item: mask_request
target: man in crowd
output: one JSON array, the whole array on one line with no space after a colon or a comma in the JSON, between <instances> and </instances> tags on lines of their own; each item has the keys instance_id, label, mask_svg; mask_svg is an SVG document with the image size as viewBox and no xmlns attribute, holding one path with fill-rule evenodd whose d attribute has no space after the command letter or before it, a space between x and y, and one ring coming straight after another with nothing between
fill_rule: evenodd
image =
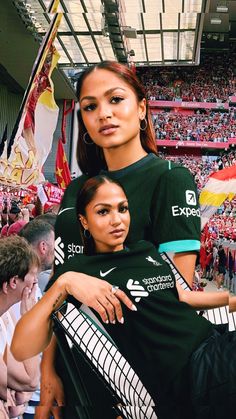
<instances>
[{"instance_id":1,"label":"man in crowd","mask_svg":"<svg viewBox=\"0 0 236 419\"><path fill-rule=\"evenodd\" d=\"M37 284L37 276L39 265L39 261L37 256L31 247L24 239L17 236L12 236L0 239L0 346L0 417L13 418L23 413L25 409L25 403L29 400L31 393L38 386L39 378L39 356L34 357L23 362L17 362L12 355L9 348L14 330L15 322L12 306L21 301L20 307L21 315L28 311L35 303L35 295Z\"/></svg>"},{"instance_id":2,"label":"man in crowd","mask_svg":"<svg viewBox=\"0 0 236 419\"><path fill-rule=\"evenodd\" d=\"M47 222L42 215L26 224L21 230L19 234L20 236L25 238L31 245L37 254L39 258L41 264L38 276L38 284L40 289L37 295L38 299L41 297L48 282L51 272L53 262L54 258L54 245L55 237L53 223ZM30 401L25 414L24 415L24 419L33 419L35 412L35 408L38 404L40 399L40 390L38 389L33 395Z\"/></svg>"},{"instance_id":3,"label":"man in crowd","mask_svg":"<svg viewBox=\"0 0 236 419\"><path fill-rule=\"evenodd\" d=\"M36 252L40 260L41 265L40 272L38 276L38 284L41 291L43 292L48 281L52 266L54 258L54 244L55 238L54 229L51 224L47 222L42 220L34 219L34 220L25 225L18 235L25 238L32 246Z\"/></svg>"}]
</instances>

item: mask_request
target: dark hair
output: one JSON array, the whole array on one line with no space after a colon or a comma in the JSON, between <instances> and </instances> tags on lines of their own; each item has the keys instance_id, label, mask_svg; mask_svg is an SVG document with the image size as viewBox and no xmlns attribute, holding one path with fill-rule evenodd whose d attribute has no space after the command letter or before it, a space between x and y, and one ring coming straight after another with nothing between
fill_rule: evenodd
<instances>
[{"instance_id":1,"label":"dark hair","mask_svg":"<svg viewBox=\"0 0 236 419\"><path fill-rule=\"evenodd\" d=\"M57 216L56 214L51 212L47 212L47 213L42 214L35 217L34 221L37 220L41 220L41 221L49 223L54 229L55 227L55 225Z\"/></svg>"},{"instance_id":2,"label":"dark hair","mask_svg":"<svg viewBox=\"0 0 236 419\"><path fill-rule=\"evenodd\" d=\"M77 216L81 215L86 216L86 209L87 205L91 202L100 186L106 183L113 183L119 186L123 191L126 195L124 188L115 180L111 179L104 175L98 175L87 180L79 192L77 196L76 207L76 212ZM95 254L95 245L94 241L92 237L87 238L84 233L84 229L79 219L80 231L82 240L84 247L84 253L88 255Z\"/></svg>"},{"instance_id":3,"label":"dark hair","mask_svg":"<svg viewBox=\"0 0 236 419\"><path fill-rule=\"evenodd\" d=\"M78 115L79 130L77 148L77 161L82 173L91 175L92 176L98 174L101 169L106 169L106 164L102 148L94 144L93 146L85 144L83 137L86 131L82 118L80 109ZM110 71L114 73L131 87L135 94L139 103L144 98L146 98L146 94L144 88L132 70L126 66L117 62L109 61L103 61L85 70L80 77L77 84L77 98L80 99L81 90L84 82L88 75L92 73L96 69L102 69ZM147 99L146 110L146 114L147 126L145 130L141 130L140 133L141 144L145 151L149 153L153 153L157 154L157 149L154 131L150 112ZM89 135L85 138L89 141Z\"/></svg>"},{"instance_id":4,"label":"dark hair","mask_svg":"<svg viewBox=\"0 0 236 419\"><path fill-rule=\"evenodd\" d=\"M29 243L23 238L16 235L5 237L0 239L0 252L1 256L0 261L0 288L1 290L4 282L9 282L9 280L15 276L17 276L24 281L26 275L33 266L39 267L40 265L39 259L37 255Z\"/></svg>"},{"instance_id":5,"label":"dark hair","mask_svg":"<svg viewBox=\"0 0 236 419\"><path fill-rule=\"evenodd\" d=\"M39 219L34 219L28 223L23 227L19 233L19 236L24 237L28 242L34 246L35 245L42 240L46 240L47 236L49 235L51 231L55 231L51 224L45 221Z\"/></svg>"}]
</instances>

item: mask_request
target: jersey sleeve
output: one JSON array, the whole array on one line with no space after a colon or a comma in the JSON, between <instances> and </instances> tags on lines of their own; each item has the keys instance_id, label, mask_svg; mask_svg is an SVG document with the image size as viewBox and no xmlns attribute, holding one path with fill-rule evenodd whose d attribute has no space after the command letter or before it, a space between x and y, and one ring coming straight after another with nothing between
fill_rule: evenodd
<instances>
[{"instance_id":1,"label":"jersey sleeve","mask_svg":"<svg viewBox=\"0 0 236 419\"><path fill-rule=\"evenodd\" d=\"M197 189L192 175L189 170L181 166L176 166L167 171L162 177L156 188L153 198L152 205L153 233L153 240L158 246L159 252L175 252L198 251L200 248L200 212L198 200Z\"/></svg>"}]
</instances>

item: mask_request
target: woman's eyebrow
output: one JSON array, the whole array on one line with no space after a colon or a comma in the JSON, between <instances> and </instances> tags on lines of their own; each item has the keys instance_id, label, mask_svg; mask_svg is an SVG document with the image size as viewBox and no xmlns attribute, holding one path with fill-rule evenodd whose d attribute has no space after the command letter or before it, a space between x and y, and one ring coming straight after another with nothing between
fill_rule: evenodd
<instances>
[{"instance_id":1,"label":"woman's eyebrow","mask_svg":"<svg viewBox=\"0 0 236 419\"><path fill-rule=\"evenodd\" d=\"M112 93L113 93L113 91L117 90L117 89L125 91L125 89L121 87L118 86L107 90L104 94L106 96ZM83 100L96 100L96 97L94 96L84 96L80 101L81 104Z\"/></svg>"},{"instance_id":2,"label":"woman's eyebrow","mask_svg":"<svg viewBox=\"0 0 236 419\"><path fill-rule=\"evenodd\" d=\"M96 206L101 206L112 207L112 205L107 203L98 203L92 208L98 207ZM119 202L118 205L121 205L125 203L128 203L128 200L126 199L124 200Z\"/></svg>"}]
</instances>

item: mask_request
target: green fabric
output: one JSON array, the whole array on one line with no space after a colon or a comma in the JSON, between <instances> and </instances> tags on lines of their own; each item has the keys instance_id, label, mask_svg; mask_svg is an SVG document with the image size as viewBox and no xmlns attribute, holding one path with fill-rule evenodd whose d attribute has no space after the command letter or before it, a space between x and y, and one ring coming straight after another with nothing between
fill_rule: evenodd
<instances>
[{"instance_id":1,"label":"green fabric","mask_svg":"<svg viewBox=\"0 0 236 419\"><path fill-rule=\"evenodd\" d=\"M120 351L137 373L142 381L153 397L167 389L168 385L187 363L191 354L212 331L212 324L205 319L197 315L195 310L187 304L179 301L175 283L175 279L169 266L161 257L151 243L142 241L137 244L119 252L91 256L79 255L69 259L59 270L58 275L65 271L71 270L86 273L105 280L114 285L118 285L131 299L137 307L137 312L127 309L123 306L125 324L103 325L116 343ZM115 268L104 277L100 274L110 270L111 268Z\"/></svg>"},{"instance_id":2,"label":"green fabric","mask_svg":"<svg viewBox=\"0 0 236 419\"><path fill-rule=\"evenodd\" d=\"M131 225L127 243L134 243L140 240L148 240L154 243L158 248L160 244L182 241L182 251L196 250L196 246L192 247L192 241L199 241L200 235L200 218L197 213L198 203L189 206L186 202L186 190L192 191L196 194L196 188L192 176L188 170L171 162L161 159L153 154L148 154L146 157L124 169L111 172L101 172L119 181L125 189L128 197L131 216ZM76 196L87 177L83 174L80 178L73 180L66 190L58 216L55 229L56 233L56 258L55 269L68 258L82 252L81 240L75 208Z\"/></svg>"}]
</instances>

